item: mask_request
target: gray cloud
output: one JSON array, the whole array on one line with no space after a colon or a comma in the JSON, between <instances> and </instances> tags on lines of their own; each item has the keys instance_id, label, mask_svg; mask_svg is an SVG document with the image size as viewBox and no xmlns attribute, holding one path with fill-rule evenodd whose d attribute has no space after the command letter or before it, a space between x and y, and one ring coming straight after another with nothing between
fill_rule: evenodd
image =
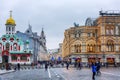
<instances>
[{"instance_id":1,"label":"gray cloud","mask_svg":"<svg viewBox=\"0 0 120 80\"><path fill-rule=\"evenodd\" d=\"M119 4L120 2L119 0L81 0L9 0L11 1L5 0L1 0L0 5L0 30L1 34L0 35L5 34L5 25L4 25L6 20L9 16L9 11L12 10L13 10L13 16L16 22L17 26L16 25L16 30L25 31L25 28L26 30L28 26L28 22L29 20L33 28L33 31L38 32L38 34L40 34L41 28L44 27L47 38L47 47L50 48L54 48L58 47L58 44L62 41L64 37L64 33L65 29L66 29L73 26L73 22L76 22L80 24L80 25L84 25L85 21L85 20L87 17L91 17L95 18L99 16L99 12L101 9L102 8L104 10L119 10L120 6Z\"/></svg>"}]
</instances>

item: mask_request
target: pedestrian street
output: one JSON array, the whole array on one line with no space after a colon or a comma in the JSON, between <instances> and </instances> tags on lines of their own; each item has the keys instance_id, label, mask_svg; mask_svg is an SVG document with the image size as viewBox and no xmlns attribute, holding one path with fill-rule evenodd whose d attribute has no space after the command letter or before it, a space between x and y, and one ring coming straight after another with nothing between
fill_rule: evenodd
<instances>
[{"instance_id":1,"label":"pedestrian street","mask_svg":"<svg viewBox=\"0 0 120 80\"><path fill-rule=\"evenodd\" d=\"M83 68L80 70L78 70L74 68L69 68L68 70L65 68L51 68L46 71L45 70L44 68L40 69L23 69L22 71L22 68L19 72L18 70L14 72L2 75L0 75L0 80L92 80L92 75L91 68ZM94 80L119 80L120 76L120 68L102 68L101 71L102 74L99 76L94 77L97 78Z\"/></svg>"}]
</instances>

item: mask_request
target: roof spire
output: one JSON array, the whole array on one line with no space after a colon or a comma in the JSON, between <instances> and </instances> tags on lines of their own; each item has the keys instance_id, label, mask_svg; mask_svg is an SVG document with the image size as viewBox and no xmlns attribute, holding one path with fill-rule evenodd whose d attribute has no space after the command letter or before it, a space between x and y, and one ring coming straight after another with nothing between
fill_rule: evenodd
<instances>
[{"instance_id":1,"label":"roof spire","mask_svg":"<svg viewBox=\"0 0 120 80\"><path fill-rule=\"evenodd\" d=\"M44 30L43 26L42 28L42 32Z\"/></svg>"},{"instance_id":2,"label":"roof spire","mask_svg":"<svg viewBox=\"0 0 120 80\"><path fill-rule=\"evenodd\" d=\"M12 16L12 10L10 10L10 19Z\"/></svg>"}]
</instances>

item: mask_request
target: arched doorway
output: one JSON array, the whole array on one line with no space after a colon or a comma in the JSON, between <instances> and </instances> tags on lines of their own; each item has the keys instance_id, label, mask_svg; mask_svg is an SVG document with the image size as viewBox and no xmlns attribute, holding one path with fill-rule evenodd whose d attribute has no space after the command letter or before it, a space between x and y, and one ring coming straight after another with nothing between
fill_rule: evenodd
<instances>
[{"instance_id":1,"label":"arched doorway","mask_svg":"<svg viewBox=\"0 0 120 80\"><path fill-rule=\"evenodd\" d=\"M5 49L2 53L2 63L8 63L9 61L9 52L6 50Z\"/></svg>"},{"instance_id":2,"label":"arched doorway","mask_svg":"<svg viewBox=\"0 0 120 80\"><path fill-rule=\"evenodd\" d=\"M2 63L8 63L8 58L10 58L6 55L3 55L2 58Z\"/></svg>"}]
</instances>

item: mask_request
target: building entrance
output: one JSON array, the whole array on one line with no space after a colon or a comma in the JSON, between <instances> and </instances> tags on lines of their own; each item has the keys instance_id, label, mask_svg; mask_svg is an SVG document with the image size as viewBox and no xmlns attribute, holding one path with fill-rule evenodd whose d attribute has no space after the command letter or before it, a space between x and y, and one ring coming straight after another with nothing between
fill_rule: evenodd
<instances>
[{"instance_id":1,"label":"building entrance","mask_svg":"<svg viewBox=\"0 0 120 80\"><path fill-rule=\"evenodd\" d=\"M115 58L107 58L107 63L110 64L114 64L115 62Z\"/></svg>"},{"instance_id":2,"label":"building entrance","mask_svg":"<svg viewBox=\"0 0 120 80\"><path fill-rule=\"evenodd\" d=\"M2 51L2 63L8 63L9 61L9 52L7 50L3 50L5 51Z\"/></svg>"},{"instance_id":3,"label":"building entrance","mask_svg":"<svg viewBox=\"0 0 120 80\"><path fill-rule=\"evenodd\" d=\"M8 58L10 58L6 55L3 55L2 58L2 63L8 63Z\"/></svg>"}]
</instances>

